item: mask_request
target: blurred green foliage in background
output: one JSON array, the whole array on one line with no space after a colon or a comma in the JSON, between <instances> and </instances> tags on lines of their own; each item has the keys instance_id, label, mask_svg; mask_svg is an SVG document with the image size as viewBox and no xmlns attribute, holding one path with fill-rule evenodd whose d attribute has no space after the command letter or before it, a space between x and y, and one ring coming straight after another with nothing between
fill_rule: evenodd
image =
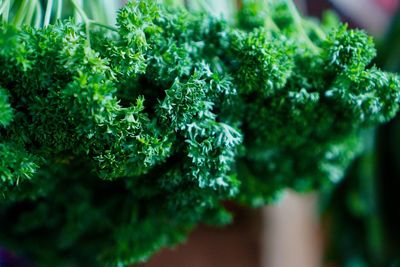
<instances>
[{"instance_id":1,"label":"blurred green foliage in background","mask_svg":"<svg viewBox=\"0 0 400 267\"><path fill-rule=\"evenodd\" d=\"M363 156L354 162L346 177L336 189L323 195L323 205L328 218L330 231L328 242L328 251L327 260L333 262L338 266L351 267L380 267L384 266L393 267L400 266L400 210L398 204L398 189L400 185L400 116L398 115L395 119L371 132L366 138L369 148ZM393 20L385 38L378 43L378 57L375 64L388 71L400 72L400 9Z\"/></svg>"}]
</instances>

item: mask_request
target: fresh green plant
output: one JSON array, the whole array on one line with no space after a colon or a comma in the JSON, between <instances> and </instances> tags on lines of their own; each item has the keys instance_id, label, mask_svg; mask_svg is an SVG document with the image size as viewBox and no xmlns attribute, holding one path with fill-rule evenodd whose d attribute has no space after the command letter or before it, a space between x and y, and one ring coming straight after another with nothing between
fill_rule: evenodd
<instances>
[{"instance_id":1,"label":"fresh green plant","mask_svg":"<svg viewBox=\"0 0 400 267\"><path fill-rule=\"evenodd\" d=\"M124 266L147 259L160 248L177 244L199 223L219 225L230 222L230 215L221 204L226 200L256 206L272 201L288 186L302 191L329 187L341 178L346 167L362 149L361 131L392 118L398 110L399 96L399 78L394 74L383 72L369 64L376 54L372 39L363 32L327 21L321 24L301 16L291 1L249 2L244 5L235 23L200 12L189 12L179 5L169 6L143 0L130 2L118 12L116 27L90 18L76 1L72 0L72 6L84 23L78 24L72 19L46 24L38 13L37 26L16 10L13 21L6 15L10 1L2 1L0 12L5 20L0 27L0 193L2 197L0 207L0 240L12 248L22 251L37 261L39 266L70 266L74 264L94 266Z\"/></svg>"},{"instance_id":2,"label":"fresh green plant","mask_svg":"<svg viewBox=\"0 0 400 267\"><path fill-rule=\"evenodd\" d=\"M400 232L398 228L400 221L399 211L397 207L397 189L400 184L400 157L398 148L400 147L400 118L398 113L396 118L372 131L370 136L366 136L370 147L352 165L345 178L337 187L333 188L328 193L322 194L323 210L329 219L330 241L327 250L327 260L334 262L336 266L354 267L365 267L398 266L400 262ZM399 9L385 35L378 44L378 56L375 60L377 65L384 69L396 72L400 71L400 9Z\"/></svg>"}]
</instances>

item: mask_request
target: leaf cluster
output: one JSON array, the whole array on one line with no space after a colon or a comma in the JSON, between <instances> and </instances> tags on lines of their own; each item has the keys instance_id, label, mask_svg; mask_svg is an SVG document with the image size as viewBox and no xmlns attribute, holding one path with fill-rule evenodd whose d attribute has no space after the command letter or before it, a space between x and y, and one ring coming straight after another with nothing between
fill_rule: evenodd
<instances>
[{"instance_id":1,"label":"leaf cluster","mask_svg":"<svg viewBox=\"0 0 400 267\"><path fill-rule=\"evenodd\" d=\"M177 244L199 223L224 224L230 221L230 215L221 204L227 200L255 206L272 201L284 188L291 187L300 190L318 189L331 185L342 177L347 166L362 149L361 135L364 129L389 120L396 114L400 97L398 76L369 65L375 54L372 39L361 30L350 30L344 25L325 26L294 13L291 1L276 1L265 7L244 6L236 24L202 13L190 13L182 8L172 8L143 0L130 2L118 12L116 32L110 33L101 28L91 28L89 40L86 26L67 20L39 29L26 26L17 28L5 23L0 25L0 161L1 226L0 240L36 258L41 266L57 266L86 263L90 265L123 266L146 260L160 248Z\"/></svg>"}]
</instances>

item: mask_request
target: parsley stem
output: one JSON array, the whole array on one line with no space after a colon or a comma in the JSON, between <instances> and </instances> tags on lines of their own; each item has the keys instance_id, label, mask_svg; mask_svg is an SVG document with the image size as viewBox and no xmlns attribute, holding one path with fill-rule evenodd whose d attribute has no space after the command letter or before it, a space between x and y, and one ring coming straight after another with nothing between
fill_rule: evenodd
<instances>
[{"instance_id":1,"label":"parsley stem","mask_svg":"<svg viewBox=\"0 0 400 267\"><path fill-rule=\"evenodd\" d=\"M188 4L187 2L189 1L181 0L164 0L164 3L167 5L172 6L182 6L188 8ZM163 1L159 1L162 2L163 2Z\"/></svg>"},{"instance_id":2,"label":"parsley stem","mask_svg":"<svg viewBox=\"0 0 400 267\"><path fill-rule=\"evenodd\" d=\"M311 40L305 30L303 26L303 20L300 15L298 10L293 1L294 0L287 0L286 2L289 10L292 15L296 25L296 27L299 32L304 38L304 40L310 47L314 52L319 53L320 49L320 48L315 45Z\"/></svg>"},{"instance_id":3,"label":"parsley stem","mask_svg":"<svg viewBox=\"0 0 400 267\"><path fill-rule=\"evenodd\" d=\"M0 5L0 15L2 15L7 5L7 1L3 1L5 2L1 2Z\"/></svg>"},{"instance_id":4,"label":"parsley stem","mask_svg":"<svg viewBox=\"0 0 400 267\"><path fill-rule=\"evenodd\" d=\"M104 23L105 22L110 25L115 25L116 21L116 15L119 8L118 1L114 1L104 0L101 2L103 3L102 8L104 12L105 19Z\"/></svg>"},{"instance_id":5,"label":"parsley stem","mask_svg":"<svg viewBox=\"0 0 400 267\"><path fill-rule=\"evenodd\" d=\"M325 40L326 38L327 37L325 32L313 22L311 21L304 21L304 22L310 29L314 31L314 32L321 40Z\"/></svg>"},{"instance_id":6,"label":"parsley stem","mask_svg":"<svg viewBox=\"0 0 400 267\"><path fill-rule=\"evenodd\" d=\"M280 30L278 26L276 24L271 17L269 17L265 19L264 27L267 29L271 29L271 30L279 32Z\"/></svg>"},{"instance_id":7,"label":"parsley stem","mask_svg":"<svg viewBox=\"0 0 400 267\"><path fill-rule=\"evenodd\" d=\"M14 25L19 26L23 23L24 19L25 19L26 13L25 11L28 4L28 0L22 0L24 1L20 4L16 14L14 18L13 23Z\"/></svg>"},{"instance_id":8,"label":"parsley stem","mask_svg":"<svg viewBox=\"0 0 400 267\"><path fill-rule=\"evenodd\" d=\"M104 22L103 9L102 10L99 6L99 0L95 0L95 1L92 0L90 4L90 12L89 14L92 20L98 21L100 22Z\"/></svg>"},{"instance_id":9,"label":"parsley stem","mask_svg":"<svg viewBox=\"0 0 400 267\"><path fill-rule=\"evenodd\" d=\"M35 23L35 27L39 28L41 26L42 14L42 8L40 3L39 0L35 0L36 6L36 12Z\"/></svg>"},{"instance_id":10,"label":"parsley stem","mask_svg":"<svg viewBox=\"0 0 400 267\"><path fill-rule=\"evenodd\" d=\"M94 25L105 28L112 31L116 32L118 31L117 28L114 27L103 23L92 20L90 20L90 24L93 25Z\"/></svg>"},{"instance_id":11,"label":"parsley stem","mask_svg":"<svg viewBox=\"0 0 400 267\"><path fill-rule=\"evenodd\" d=\"M91 21L88 17L84 10L82 8L80 4L75 0L71 0L72 3L76 11L81 17L85 24L87 39L87 41L90 48L90 25Z\"/></svg>"},{"instance_id":12,"label":"parsley stem","mask_svg":"<svg viewBox=\"0 0 400 267\"><path fill-rule=\"evenodd\" d=\"M197 2L201 9L205 11L210 14L214 14L213 8L211 6L208 1L200 0L201 1L197 1Z\"/></svg>"},{"instance_id":13,"label":"parsley stem","mask_svg":"<svg viewBox=\"0 0 400 267\"><path fill-rule=\"evenodd\" d=\"M7 22L9 18L10 1L11 0L5 0L2 5L0 9L0 14L2 15L3 21Z\"/></svg>"},{"instance_id":14,"label":"parsley stem","mask_svg":"<svg viewBox=\"0 0 400 267\"><path fill-rule=\"evenodd\" d=\"M27 14L25 19L25 23L28 25L31 25L32 23L33 15L35 11L35 1L31 1L30 0L28 9Z\"/></svg>"},{"instance_id":15,"label":"parsley stem","mask_svg":"<svg viewBox=\"0 0 400 267\"><path fill-rule=\"evenodd\" d=\"M51 15L53 7L53 0L48 0L47 3L45 14L43 25L45 27L49 25L51 17Z\"/></svg>"},{"instance_id":16,"label":"parsley stem","mask_svg":"<svg viewBox=\"0 0 400 267\"><path fill-rule=\"evenodd\" d=\"M56 18L57 20L61 19L63 5L62 0L58 0L57 3Z\"/></svg>"},{"instance_id":17,"label":"parsley stem","mask_svg":"<svg viewBox=\"0 0 400 267\"><path fill-rule=\"evenodd\" d=\"M267 29L270 29L277 32L280 32L280 30L278 26L276 24L272 18L271 13L270 3L269 2L262 5L265 9L266 14L264 23L264 27ZM243 4L242 2L241 4Z\"/></svg>"},{"instance_id":18,"label":"parsley stem","mask_svg":"<svg viewBox=\"0 0 400 267\"><path fill-rule=\"evenodd\" d=\"M71 0L72 3L75 9L81 17L84 22L86 22L90 21L87 15L83 9L82 8L80 4L75 0Z\"/></svg>"}]
</instances>

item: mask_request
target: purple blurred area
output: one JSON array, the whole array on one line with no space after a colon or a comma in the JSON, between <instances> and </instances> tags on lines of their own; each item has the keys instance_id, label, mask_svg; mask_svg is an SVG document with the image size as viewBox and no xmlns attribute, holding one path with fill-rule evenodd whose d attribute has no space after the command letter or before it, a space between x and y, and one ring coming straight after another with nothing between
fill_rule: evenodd
<instances>
[{"instance_id":1,"label":"purple blurred area","mask_svg":"<svg viewBox=\"0 0 400 267\"><path fill-rule=\"evenodd\" d=\"M371 34L378 38L383 36L390 22L391 17L400 6L400 0L322 0L299 0L305 8L307 14L313 16L320 17L324 10L330 9L335 11L340 17L342 21L349 23L351 27L356 27L365 29Z\"/></svg>"},{"instance_id":2,"label":"purple blurred area","mask_svg":"<svg viewBox=\"0 0 400 267\"><path fill-rule=\"evenodd\" d=\"M0 267L32 267L34 266L30 264L29 265L27 261L17 256L16 254L5 249L0 247Z\"/></svg>"}]
</instances>

